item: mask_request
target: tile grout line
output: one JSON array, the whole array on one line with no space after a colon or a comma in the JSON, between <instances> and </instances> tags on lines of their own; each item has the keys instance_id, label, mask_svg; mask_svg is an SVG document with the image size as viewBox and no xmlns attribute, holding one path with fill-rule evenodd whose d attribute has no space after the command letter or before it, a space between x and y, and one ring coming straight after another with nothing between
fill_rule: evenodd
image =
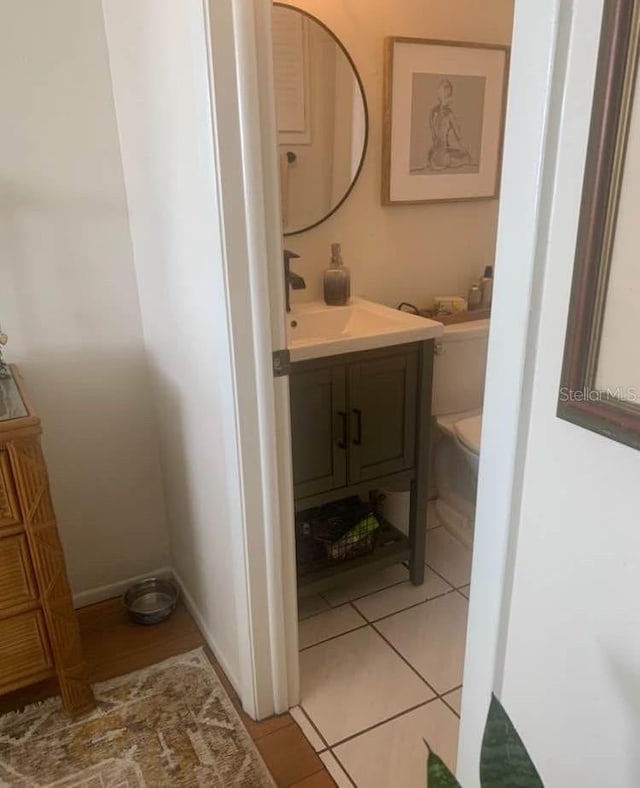
<instances>
[{"instance_id":1,"label":"tile grout line","mask_svg":"<svg viewBox=\"0 0 640 788\"><path fill-rule=\"evenodd\" d=\"M363 619L363 623L332 636L323 639L303 647L299 647L299 653L301 653L315 647L334 640L346 635L390 618L446 596L454 593L458 593L464 598L468 600L458 589L451 587L449 589L419 602L412 604L374 619L368 619L357 607L354 603L367 597L362 597L318 614L313 615L301 621L306 621L317 616L325 614L343 607L349 606Z\"/></svg>"},{"instance_id":2,"label":"tile grout line","mask_svg":"<svg viewBox=\"0 0 640 788\"><path fill-rule=\"evenodd\" d=\"M358 788L345 766L340 760L337 755L314 723L310 716L300 703L298 706L306 720L325 746L322 750L316 752L321 761L323 760L319 757L323 754L328 753L335 759L347 778L352 784L353 788ZM322 762L326 771L331 775L325 763ZM303 734L307 738L301 727L300 729ZM309 743L313 749L313 745L309 742Z\"/></svg>"},{"instance_id":3,"label":"tile grout line","mask_svg":"<svg viewBox=\"0 0 640 788\"><path fill-rule=\"evenodd\" d=\"M325 592L318 592L317 595L328 605L330 609L335 609L351 602L359 600L384 590L388 589L405 582L405 579L379 588L362 595L354 597L336 605L332 604L327 597ZM470 584L468 582L464 583L460 586L457 586L436 570L425 560L424 564L449 585L456 590ZM442 524L433 528L427 528L426 531L431 532L441 529L446 530ZM298 620L306 620L327 611L321 611L319 613L315 613ZM398 562L409 571L408 561ZM460 543L465 548L473 554L473 550Z\"/></svg>"},{"instance_id":4,"label":"tile grout line","mask_svg":"<svg viewBox=\"0 0 640 788\"><path fill-rule=\"evenodd\" d=\"M407 582L408 578L398 581L371 591L362 595L353 597L335 605L329 601L324 593L319 592L317 596L321 598L328 606L328 610L323 610L298 619L300 621L305 621L333 610L374 595ZM425 566L455 591L470 585L470 581L457 585L448 579L425 560ZM432 529L426 529L433 531L443 528L443 526L438 526ZM408 562L400 562L408 571ZM405 608L395 612L400 612L409 608ZM434 599L445 594L438 594Z\"/></svg>"},{"instance_id":5,"label":"tile grout line","mask_svg":"<svg viewBox=\"0 0 640 788\"><path fill-rule=\"evenodd\" d=\"M445 695L452 693L462 688L462 684L446 690L446 693L439 693L387 639L372 623L368 623L352 632L367 628L372 629L394 652L427 687L430 691L434 693L434 697L415 706L406 709L379 722L332 744L327 741L317 728L312 719L300 702L299 706L322 741L328 747L320 752L333 751L334 748L370 731L432 702L436 700L441 700L452 713L460 720L459 715L449 704L445 699ZM328 640L338 639L339 635ZM453 593L456 589L452 589L448 594Z\"/></svg>"},{"instance_id":6,"label":"tile grout line","mask_svg":"<svg viewBox=\"0 0 640 788\"><path fill-rule=\"evenodd\" d=\"M458 586L454 583L448 580L442 573L435 569L432 565L425 561L425 566L432 571L445 582L452 587L453 590L458 590L469 585L470 585L470 580Z\"/></svg>"},{"instance_id":7,"label":"tile grout line","mask_svg":"<svg viewBox=\"0 0 640 788\"><path fill-rule=\"evenodd\" d=\"M433 692L436 697L440 697L435 689L431 685L419 672L381 632L377 628L374 624L370 624L371 627L378 635L396 654L425 685Z\"/></svg>"},{"instance_id":8,"label":"tile grout line","mask_svg":"<svg viewBox=\"0 0 640 788\"><path fill-rule=\"evenodd\" d=\"M351 608L355 611L357 615L361 617L366 623L368 625L370 624L369 620L360 612L356 606L353 601L350 601L349 604Z\"/></svg>"},{"instance_id":9,"label":"tile grout line","mask_svg":"<svg viewBox=\"0 0 640 788\"><path fill-rule=\"evenodd\" d=\"M302 617L298 616L298 623L309 620L329 611L333 609L338 609L336 608L332 608L328 606L326 609L316 612L310 614Z\"/></svg>"},{"instance_id":10,"label":"tile grout line","mask_svg":"<svg viewBox=\"0 0 640 788\"><path fill-rule=\"evenodd\" d=\"M431 699L401 712L353 734L330 746L300 702L299 707L308 722L326 748L317 752L318 756L328 752L337 762L347 778L355 788L356 784L334 749L339 746L431 703L439 699L451 713L460 721L460 716L445 698L460 689L462 685L449 689L444 693L439 693L422 675L378 629L374 624L455 592L467 601L469 600L460 589L469 585L468 581L459 586L451 582L425 560L425 566L444 582L448 586L449 590L370 621L358 608L355 603L381 592L400 585L407 580L399 581L350 599L335 606L321 593L317 595L328 605L328 609L316 613L299 620L304 621L348 605L366 622L359 626L300 649L300 653L351 633L370 627L435 696Z\"/></svg>"},{"instance_id":11,"label":"tile grout line","mask_svg":"<svg viewBox=\"0 0 640 788\"><path fill-rule=\"evenodd\" d=\"M352 598L346 600L336 605L331 604L322 593L318 594L330 607L330 609L335 609L349 603L365 598L381 591L383 591L401 584L407 581L409 577L397 581ZM408 568L404 562L399 562L399 564L405 567L409 572ZM389 566L393 566L396 564L392 564Z\"/></svg>"},{"instance_id":12,"label":"tile grout line","mask_svg":"<svg viewBox=\"0 0 640 788\"><path fill-rule=\"evenodd\" d=\"M421 708L425 707L438 700L442 700L447 707L459 720L460 716L445 701L443 696L437 695L435 697L402 711L349 736L329 746L329 750L339 762L351 780L346 768L340 759L338 754L334 752L336 748L376 729L380 727L396 720ZM463 688L460 685L447 691L447 695Z\"/></svg>"},{"instance_id":13,"label":"tile grout line","mask_svg":"<svg viewBox=\"0 0 640 788\"><path fill-rule=\"evenodd\" d=\"M451 704L446 701L445 697L440 698L445 704L458 719L459 720L461 719L460 715L451 705Z\"/></svg>"},{"instance_id":14,"label":"tile grout line","mask_svg":"<svg viewBox=\"0 0 640 788\"><path fill-rule=\"evenodd\" d=\"M344 607L349 606L363 619L364 623L341 632L303 647L299 648L299 654L310 649L364 628L369 625L373 625L399 614L413 609L451 594L455 592L468 602L469 598L462 593L461 589L467 585L456 588L453 585L429 566L427 567L449 586L448 590L402 608L374 619L368 619L358 608L355 603L375 594L380 592L376 591L365 596L356 598L340 605L320 612L299 620L300 623ZM395 586L389 586L379 591L387 590Z\"/></svg>"},{"instance_id":15,"label":"tile grout line","mask_svg":"<svg viewBox=\"0 0 640 788\"><path fill-rule=\"evenodd\" d=\"M352 777L344 763L340 759L336 753L331 748L329 751L336 761L353 787L354 788L358 788L358 787L355 781Z\"/></svg>"},{"instance_id":16,"label":"tile grout line","mask_svg":"<svg viewBox=\"0 0 640 788\"><path fill-rule=\"evenodd\" d=\"M323 644L330 642L348 634L358 631L367 627L370 622L363 618L363 623L332 636L326 638L309 645L299 648L299 653L302 653Z\"/></svg>"},{"instance_id":17,"label":"tile grout line","mask_svg":"<svg viewBox=\"0 0 640 788\"><path fill-rule=\"evenodd\" d=\"M301 711L309 723L311 727L315 732L318 736L323 744L325 745L324 748L316 753L319 755L324 752L330 750L330 746L325 738L319 730L309 715L303 707L299 702L298 707Z\"/></svg>"},{"instance_id":18,"label":"tile grout line","mask_svg":"<svg viewBox=\"0 0 640 788\"><path fill-rule=\"evenodd\" d=\"M373 624L371 625L374 630L382 639L403 661L427 686L437 696L433 699L439 699L444 701L444 696L455 691L464 685L461 684L447 690L443 693L439 693L422 675L386 637ZM453 593L454 590L448 593Z\"/></svg>"},{"instance_id":19,"label":"tile grout line","mask_svg":"<svg viewBox=\"0 0 640 788\"><path fill-rule=\"evenodd\" d=\"M400 712L376 723L330 745L327 742L313 722L311 718L301 704L298 706L313 729L326 747L322 750L316 752L318 756L329 752L336 760L354 787L358 788L345 765L341 760L338 754L334 749L372 731L426 706L440 699L445 705L454 715L460 721L460 715L450 705L445 699L445 696L436 694L436 696L428 700ZM462 689L462 684L447 691L447 695ZM304 736L304 731L301 730Z\"/></svg>"},{"instance_id":20,"label":"tile grout line","mask_svg":"<svg viewBox=\"0 0 640 788\"><path fill-rule=\"evenodd\" d=\"M403 710L385 719L371 725L360 731L355 732L331 745L331 751L336 748L376 729L386 724L394 721L406 715L426 706L439 699L437 696Z\"/></svg>"},{"instance_id":21,"label":"tile grout line","mask_svg":"<svg viewBox=\"0 0 640 788\"><path fill-rule=\"evenodd\" d=\"M374 619L366 619L371 625L388 619L392 617L429 603L448 595L456 592L458 590L454 588L450 588L442 593L440 593L419 602L414 603L391 613L389 613Z\"/></svg>"}]
</instances>

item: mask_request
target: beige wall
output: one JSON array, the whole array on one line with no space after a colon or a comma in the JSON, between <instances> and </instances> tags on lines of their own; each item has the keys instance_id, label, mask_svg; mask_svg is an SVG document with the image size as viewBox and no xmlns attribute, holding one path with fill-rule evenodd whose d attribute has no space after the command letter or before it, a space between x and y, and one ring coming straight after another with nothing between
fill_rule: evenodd
<instances>
[{"instance_id":1,"label":"beige wall","mask_svg":"<svg viewBox=\"0 0 640 788\"><path fill-rule=\"evenodd\" d=\"M294 267L306 280L308 290L294 293L294 301L322 297L321 275L330 258L330 242L342 242L345 262L352 270L352 292L394 306L402 300L424 303L432 296L465 293L473 279L480 275L484 266L493 263L497 222L498 202L492 200L455 204L382 207L380 198L383 70L383 40L386 35L409 36L503 44L510 42L514 0L486 0L481 4L473 0L400 0L373 3L368 0L297 0L293 4L315 15L333 30L353 57L364 83L369 111L369 149L360 179L346 202L331 218L315 229L285 239L285 245L303 256Z\"/></svg>"},{"instance_id":2,"label":"beige wall","mask_svg":"<svg viewBox=\"0 0 640 788\"><path fill-rule=\"evenodd\" d=\"M168 547L155 420L151 403L104 29L100 0L4 0L0 5L0 93L3 102L0 153L0 316L10 337L6 357L19 365L44 425L44 443L73 592L84 593L168 565Z\"/></svg>"}]
</instances>

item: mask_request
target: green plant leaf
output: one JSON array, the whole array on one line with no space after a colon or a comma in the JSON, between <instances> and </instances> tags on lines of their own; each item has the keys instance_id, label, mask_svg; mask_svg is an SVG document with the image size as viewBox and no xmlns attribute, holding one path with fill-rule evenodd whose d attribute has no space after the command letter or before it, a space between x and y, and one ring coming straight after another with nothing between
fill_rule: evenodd
<instances>
[{"instance_id":1,"label":"green plant leaf","mask_svg":"<svg viewBox=\"0 0 640 788\"><path fill-rule=\"evenodd\" d=\"M425 742L429 751L427 770L427 784L428 788L461 788L460 784L449 770L440 757L431 749L426 741Z\"/></svg>"},{"instance_id":2,"label":"green plant leaf","mask_svg":"<svg viewBox=\"0 0 640 788\"><path fill-rule=\"evenodd\" d=\"M522 741L509 717L496 697L492 697L482 744L480 768L480 781L483 788L543 788L543 783Z\"/></svg>"}]
</instances>

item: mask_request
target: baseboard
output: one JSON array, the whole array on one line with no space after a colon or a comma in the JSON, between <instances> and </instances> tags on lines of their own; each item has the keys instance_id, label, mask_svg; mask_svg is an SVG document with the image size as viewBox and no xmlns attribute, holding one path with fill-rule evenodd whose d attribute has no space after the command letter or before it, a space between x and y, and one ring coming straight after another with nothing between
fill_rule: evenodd
<instances>
[{"instance_id":1,"label":"baseboard","mask_svg":"<svg viewBox=\"0 0 640 788\"><path fill-rule=\"evenodd\" d=\"M73 599L74 608L81 608L120 596L134 583L150 577L158 577L171 578L177 583L186 606L201 632L207 644L213 653L217 661L237 693L241 697L240 684L238 678L222 654L206 624L203 617L181 578L174 570L168 567L164 567L157 570L110 584L74 594Z\"/></svg>"},{"instance_id":2,"label":"baseboard","mask_svg":"<svg viewBox=\"0 0 640 788\"><path fill-rule=\"evenodd\" d=\"M239 680L234 671L230 667L227 660L223 656L205 622L203 617L181 578L173 569L172 574L174 580L180 588L182 598L189 612L195 621L212 653L240 698L242 698L241 687Z\"/></svg>"},{"instance_id":3,"label":"baseboard","mask_svg":"<svg viewBox=\"0 0 640 788\"><path fill-rule=\"evenodd\" d=\"M98 603L122 595L133 584L150 577L173 577L173 570L167 566L144 574L126 579L114 583L80 592L73 595L73 604L76 609Z\"/></svg>"},{"instance_id":4,"label":"baseboard","mask_svg":"<svg viewBox=\"0 0 640 788\"><path fill-rule=\"evenodd\" d=\"M470 549L473 549L474 523L474 519L467 517L449 503L440 498L436 501L435 508L439 520L445 528L456 538Z\"/></svg>"}]
</instances>

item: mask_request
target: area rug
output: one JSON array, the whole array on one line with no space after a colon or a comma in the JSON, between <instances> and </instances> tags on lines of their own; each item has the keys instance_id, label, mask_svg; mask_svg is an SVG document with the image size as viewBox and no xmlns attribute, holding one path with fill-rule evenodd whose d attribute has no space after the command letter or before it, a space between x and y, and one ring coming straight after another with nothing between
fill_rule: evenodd
<instances>
[{"instance_id":1,"label":"area rug","mask_svg":"<svg viewBox=\"0 0 640 788\"><path fill-rule=\"evenodd\" d=\"M23 788L148 788L183 786L273 788L274 784L245 728L203 650L199 649L142 670L93 686L98 706L95 711L74 720L66 716L57 697L28 707L23 711L0 716L0 785Z\"/></svg>"}]
</instances>

